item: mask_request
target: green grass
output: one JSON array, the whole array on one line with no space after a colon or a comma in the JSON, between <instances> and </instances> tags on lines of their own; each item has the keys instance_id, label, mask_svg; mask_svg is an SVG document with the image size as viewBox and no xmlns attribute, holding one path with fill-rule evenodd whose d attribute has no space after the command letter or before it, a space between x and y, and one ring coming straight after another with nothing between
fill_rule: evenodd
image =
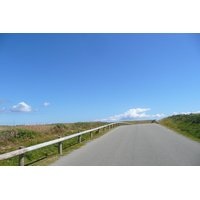
<instances>
[{"instance_id":1,"label":"green grass","mask_svg":"<svg viewBox=\"0 0 200 200\"><path fill-rule=\"evenodd\" d=\"M135 124L142 124L151 123L153 121L151 120L142 120L138 121L123 121L125 122Z\"/></svg>"},{"instance_id":2,"label":"green grass","mask_svg":"<svg viewBox=\"0 0 200 200\"><path fill-rule=\"evenodd\" d=\"M0 129L0 154L17 150L21 146L29 147L37 144L45 142L62 137L86 130L87 130L108 124L109 123L95 122L77 122L79 123L65 124L54 124L46 126L40 127L36 126L24 127L23 126L17 127L5 127ZM47 165L55 160L61 156L58 153L58 144L48 146L29 152L24 155L25 165ZM78 137L72 138L63 142L62 141L63 149L63 153L67 153L81 146L91 139L94 139L104 134L109 130L103 132L102 128L100 133L97 133L97 131L93 131L93 138L90 138L90 133L87 133L81 136L82 142L78 144ZM18 166L18 156L11 158L6 160L0 161L0 166Z\"/></svg>"},{"instance_id":3,"label":"green grass","mask_svg":"<svg viewBox=\"0 0 200 200\"><path fill-rule=\"evenodd\" d=\"M174 115L163 119L159 121L159 125L160 124L183 135L199 142L200 142L200 114L191 114L187 115L183 114L184 115Z\"/></svg>"},{"instance_id":4,"label":"green grass","mask_svg":"<svg viewBox=\"0 0 200 200\"><path fill-rule=\"evenodd\" d=\"M81 143L78 143L78 141L77 137L69 139L64 142L63 143L63 154L61 155L58 154L56 148L56 153L55 153L52 155L48 156L48 158L46 158L38 162L31 164L34 166L47 166L53 163L57 160L62 156L69 154L72 151L81 147L87 143L88 142L95 139L100 137L106 133L115 128L113 128L109 130L108 129L105 131L101 129L100 133L96 132L98 131L93 131L92 135L93 135L91 139L90 137L90 133L87 133L81 136Z\"/></svg>"}]
</instances>

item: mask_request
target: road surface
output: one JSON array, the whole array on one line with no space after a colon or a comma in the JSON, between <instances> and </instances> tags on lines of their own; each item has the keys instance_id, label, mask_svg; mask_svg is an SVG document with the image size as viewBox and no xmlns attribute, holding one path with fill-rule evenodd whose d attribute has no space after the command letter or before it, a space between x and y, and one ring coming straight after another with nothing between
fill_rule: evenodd
<instances>
[{"instance_id":1,"label":"road surface","mask_svg":"<svg viewBox=\"0 0 200 200\"><path fill-rule=\"evenodd\" d=\"M107 133L101 137L97 139L93 140L89 142L85 145L78 149L73 151L67 155L62 157L50 166L200 166L200 143L194 141L189 139L166 128L158 124L142 124L140 125L133 125L121 126Z\"/></svg>"}]
</instances>

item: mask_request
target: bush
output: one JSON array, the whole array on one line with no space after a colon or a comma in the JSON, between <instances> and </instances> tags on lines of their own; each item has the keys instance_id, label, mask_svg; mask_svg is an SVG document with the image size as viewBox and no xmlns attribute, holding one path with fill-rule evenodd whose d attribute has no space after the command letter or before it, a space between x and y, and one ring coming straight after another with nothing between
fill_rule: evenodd
<instances>
[{"instance_id":1,"label":"bush","mask_svg":"<svg viewBox=\"0 0 200 200\"><path fill-rule=\"evenodd\" d=\"M18 140L27 138L32 139L36 137L41 136L41 133L39 132L23 129L10 129L12 130L8 130L2 131L0 133L0 141L7 141L16 142Z\"/></svg>"},{"instance_id":2,"label":"bush","mask_svg":"<svg viewBox=\"0 0 200 200\"><path fill-rule=\"evenodd\" d=\"M72 126L75 130L76 128L83 129L89 129L90 127L90 123L84 122L79 122L72 124Z\"/></svg>"},{"instance_id":3,"label":"bush","mask_svg":"<svg viewBox=\"0 0 200 200\"><path fill-rule=\"evenodd\" d=\"M31 139L35 138L42 135L40 134L42 133L38 132L25 129L17 129L19 136L19 138L24 138L22 139L26 138L30 138Z\"/></svg>"},{"instance_id":4,"label":"bush","mask_svg":"<svg viewBox=\"0 0 200 200\"><path fill-rule=\"evenodd\" d=\"M68 131L68 127L65 125L60 123L58 124L57 124L50 130L54 133L64 133L67 129Z\"/></svg>"},{"instance_id":5,"label":"bush","mask_svg":"<svg viewBox=\"0 0 200 200\"><path fill-rule=\"evenodd\" d=\"M0 132L0 141L13 140L10 138L18 138L19 136L19 134L17 130L16 129L12 129L10 130L5 130Z\"/></svg>"}]
</instances>

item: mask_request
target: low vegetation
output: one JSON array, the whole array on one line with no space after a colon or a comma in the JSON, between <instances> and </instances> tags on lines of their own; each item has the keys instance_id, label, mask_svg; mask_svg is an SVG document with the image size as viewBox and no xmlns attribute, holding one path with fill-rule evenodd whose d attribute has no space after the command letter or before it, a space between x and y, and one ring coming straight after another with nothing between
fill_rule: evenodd
<instances>
[{"instance_id":1,"label":"low vegetation","mask_svg":"<svg viewBox=\"0 0 200 200\"><path fill-rule=\"evenodd\" d=\"M21 146L27 147L31 146L52 140L62 137L77 133L82 131L87 130L108 124L107 122L78 122L76 123L61 123L42 125L32 125L10 126L0 126L0 154L2 154L16 150ZM178 115L165 118L159 121L159 125L160 124L199 141L200 141L200 114L194 115L190 115ZM29 152L25 154L25 165L47 165L51 163L60 157L58 154L58 144L54 144L34 151ZM63 142L63 154L69 153L72 150L78 148L91 139L90 137L90 133L82 135L82 143L78 143L78 139L76 137L70 139ZM6 160L0 161L0 166L18 166L18 156L11 158ZM142 120L140 121L125 121L133 124L141 124L152 123L152 120ZM93 133L93 139L94 139L106 133L107 132L102 130L98 135L96 130Z\"/></svg>"},{"instance_id":2,"label":"low vegetation","mask_svg":"<svg viewBox=\"0 0 200 200\"><path fill-rule=\"evenodd\" d=\"M183 114L181 115L174 115L163 119L159 121L159 125L160 124L177 132L186 136L199 142L200 142L200 114Z\"/></svg>"},{"instance_id":3,"label":"low vegetation","mask_svg":"<svg viewBox=\"0 0 200 200\"><path fill-rule=\"evenodd\" d=\"M152 123L152 120L141 120L139 121L126 121L124 122L135 124L141 124Z\"/></svg>"},{"instance_id":4,"label":"low vegetation","mask_svg":"<svg viewBox=\"0 0 200 200\"><path fill-rule=\"evenodd\" d=\"M79 122L75 123L68 123L64 124L60 123L59 124L37 125L33 125L11 126L0 126L0 154L2 154L16 150L21 146L27 147L31 146L52 140L79 132L90 129L105 125L108 122L102 123L104 122ZM54 144L56 145L52 145L26 153L25 156L25 165L38 165L43 160L47 160L47 158L51 158L57 156L58 148L58 144ZM63 151L71 150L78 147L83 144L79 144L77 138L72 138L63 142ZM0 161L0 166L18 166L18 156L11 158L6 160ZM82 140L83 142L90 139L90 134L88 133L82 136ZM93 133L94 138L97 137L97 132ZM101 135L105 132L101 131ZM43 162L42 166L45 163Z\"/></svg>"}]
</instances>

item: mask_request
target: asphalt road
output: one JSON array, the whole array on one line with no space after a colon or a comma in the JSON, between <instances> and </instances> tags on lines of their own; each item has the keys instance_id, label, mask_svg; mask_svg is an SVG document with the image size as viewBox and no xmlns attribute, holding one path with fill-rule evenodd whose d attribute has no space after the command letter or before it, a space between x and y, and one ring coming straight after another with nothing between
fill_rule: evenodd
<instances>
[{"instance_id":1,"label":"asphalt road","mask_svg":"<svg viewBox=\"0 0 200 200\"><path fill-rule=\"evenodd\" d=\"M91 141L82 147L74 151L67 155L62 157L50 166L200 166L200 144L174 132L160 125L156 124L142 124L140 125L132 125L122 126L115 129L111 131L99 138Z\"/></svg>"}]
</instances>

